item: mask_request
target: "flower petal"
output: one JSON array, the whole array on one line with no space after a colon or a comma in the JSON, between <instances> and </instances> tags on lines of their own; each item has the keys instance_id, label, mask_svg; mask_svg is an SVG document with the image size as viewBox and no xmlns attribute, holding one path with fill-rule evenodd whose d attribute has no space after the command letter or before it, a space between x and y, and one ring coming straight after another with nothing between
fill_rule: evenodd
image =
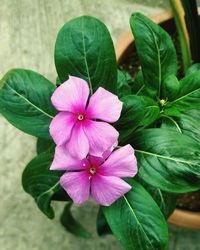
<instances>
[{"instance_id":1,"label":"flower petal","mask_svg":"<svg viewBox=\"0 0 200 250\"><path fill-rule=\"evenodd\" d=\"M89 94L89 88L87 82L80 78L76 77L70 76L68 80L59 86L54 92L51 98L52 103L57 110L62 111L67 111L75 113L84 111L86 106L87 101Z\"/></svg>"},{"instance_id":2,"label":"flower petal","mask_svg":"<svg viewBox=\"0 0 200 250\"><path fill-rule=\"evenodd\" d=\"M137 173L137 162L136 158L134 154L134 149L130 146L132 145L127 145L113 152L109 157L101 166L99 169L101 175L112 176L123 177L121 178L128 177L134 177Z\"/></svg>"},{"instance_id":3,"label":"flower petal","mask_svg":"<svg viewBox=\"0 0 200 250\"><path fill-rule=\"evenodd\" d=\"M101 87L99 87L95 93L91 96L88 107L86 112L87 112L88 117L92 119L99 119L108 122L112 122L110 123L116 122L119 118L121 113L122 107L122 103L117 96L108 91Z\"/></svg>"},{"instance_id":4,"label":"flower petal","mask_svg":"<svg viewBox=\"0 0 200 250\"><path fill-rule=\"evenodd\" d=\"M84 202L89 198L90 190L90 182L89 175L85 172L87 171L83 171L79 172L70 172L66 173L62 176L60 180L60 184L68 194L70 196L74 203L79 204L83 203Z\"/></svg>"},{"instance_id":5,"label":"flower petal","mask_svg":"<svg viewBox=\"0 0 200 250\"><path fill-rule=\"evenodd\" d=\"M76 159L78 158L73 158L66 149L66 146L62 146L64 145L60 146L57 146L55 150L54 158L50 168L50 170L84 170L89 164L88 160L87 159L81 160Z\"/></svg>"},{"instance_id":6,"label":"flower petal","mask_svg":"<svg viewBox=\"0 0 200 250\"><path fill-rule=\"evenodd\" d=\"M66 145L66 148L72 156L72 157L76 158L80 160L85 159L88 154L89 150L89 142L87 137L83 129L82 124L83 123L77 122L73 128L69 141Z\"/></svg>"},{"instance_id":7,"label":"flower petal","mask_svg":"<svg viewBox=\"0 0 200 250\"><path fill-rule=\"evenodd\" d=\"M119 134L115 128L109 124L104 122L97 122L89 120L88 120L84 122L84 130L86 134L89 141L89 147L90 145L89 153L94 156L101 157L102 157L105 151L110 150L111 147L116 144Z\"/></svg>"},{"instance_id":8,"label":"flower petal","mask_svg":"<svg viewBox=\"0 0 200 250\"><path fill-rule=\"evenodd\" d=\"M96 174L96 175L92 177L91 184L91 194L94 199L97 203L102 205L104 206L108 206L110 205L126 193L131 189L131 186L129 184L117 177L109 176L103 176L99 174Z\"/></svg>"},{"instance_id":9,"label":"flower petal","mask_svg":"<svg viewBox=\"0 0 200 250\"><path fill-rule=\"evenodd\" d=\"M57 145L61 145L69 140L71 133L73 127L76 122L76 117L72 113L66 112L60 112L54 117L50 125L50 133L54 141Z\"/></svg>"}]
</instances>

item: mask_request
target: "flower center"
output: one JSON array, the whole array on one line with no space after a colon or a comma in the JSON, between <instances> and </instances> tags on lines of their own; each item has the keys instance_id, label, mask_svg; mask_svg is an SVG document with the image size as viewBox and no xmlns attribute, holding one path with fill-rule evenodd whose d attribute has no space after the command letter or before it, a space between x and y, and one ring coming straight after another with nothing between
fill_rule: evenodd
<instances>
[{"instance_id":1,"label":"flower center","mask_svg":"<svg viewBox=\"0 0 200 250\"><path fill-rule=\"evenodd\" d=\"M96 167L93 166L88 169L88 170L91 175L95 175L97 171Z\"/></svg>"},{"instance_id":2,"label":"flower center","mask_svg":"<svg viewBox=\"0 0 200 250\"><path fill-rule=\"evenodd\" d=\"M83 119L85 118L83 114L79 114L77 118L79 121L85 120Z\"/></svg>"}]
</instances>

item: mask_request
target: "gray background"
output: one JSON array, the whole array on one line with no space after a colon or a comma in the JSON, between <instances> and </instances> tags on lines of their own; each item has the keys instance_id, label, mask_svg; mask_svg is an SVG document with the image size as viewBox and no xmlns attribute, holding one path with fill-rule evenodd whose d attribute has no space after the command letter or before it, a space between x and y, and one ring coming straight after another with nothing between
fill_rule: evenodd
<instances>
[{"instance_id":1,"label":"gray background","mask_svg":"<svg viewBox=\"0 0 200 250\"><path fill-rule=\"evenodd\" d=\"M53 58L54 44L57 32L64 23L72 18L85 14L95 16L103 21L109 29L115 42L118 37L125 31L129 29L129 18L131 13L135 11L141 11L146 14L155 14L160 12L164 9L168 8L168 1L138 0L104 0L100 1L96 0L58 0L0 0L0 79L10 68L19 67L26 68L34 70L44 75L55 83L56 75ZM86 240L77 238L70 234L65 232L58 220L63 204L53 203L56 211L56 219L52 221L46 218L37 208L32 198L23 191L21 185L21 174L25 166L35 154L35 139L19 131L11 126L4 118L0 116L0 249L3 250L74 250L113 250L118 250L122 248L113 236L98 237L95 228L95 221L97 210L97 206L90 200L80 208L74 207L73 212L76 217L92 232L93 238ZM200 249L200 241L199 232L174 228L170 228L170 249L183 250L195 250Z\"/></svg>"}]
</instances>

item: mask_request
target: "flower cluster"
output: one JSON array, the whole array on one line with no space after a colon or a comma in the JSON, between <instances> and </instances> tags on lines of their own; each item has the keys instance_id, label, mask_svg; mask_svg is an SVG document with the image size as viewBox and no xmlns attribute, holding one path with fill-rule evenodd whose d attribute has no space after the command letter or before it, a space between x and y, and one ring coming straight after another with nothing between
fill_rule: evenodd
<instances>
[{"instance_id":1,"label":"flower cluster","mask_svg":"<svg viewBox=\"0 0 200 250\"><path fill-rule=\"evenodd\" d=\"M60 112L55 116L50 125L50 133L56 145L54 160L50 168L52 170L63 170L67 171L63 175L60 180L61 185L76 204L80 204L84 202L89 198L90 194L97 203L105 206L109 206L120 197L130 190L131 186L121 179L125 177L133 177L137 172L137 164L133 149L129 144L114 151L118 143L119 132L110 124L116 122L120 116L122 108L122 103L117 96L102 88L100 86L88 101L89 93L89 88L87 82L77 77L70 76L68 80L58 87L53 94L51 100L53 105Z\"/></svg>"}]
</instances>

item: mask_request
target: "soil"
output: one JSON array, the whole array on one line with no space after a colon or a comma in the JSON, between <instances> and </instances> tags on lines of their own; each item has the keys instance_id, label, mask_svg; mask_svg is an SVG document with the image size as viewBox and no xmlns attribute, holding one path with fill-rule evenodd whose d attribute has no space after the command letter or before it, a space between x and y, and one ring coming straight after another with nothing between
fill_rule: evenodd
<instances>
[{"instance_id":1,"label":"soil","mask_svg":"<svg viewBox=\"0 0 200 250\"><path fill-rule=\"evenodd\" d=\"M180 207L178 208L194 211L200 211L200 191L195 191L197 192L188 193L181 195L179 199L177 201L177 207Z\"/></svg>"},{"instance_id":2,"label":"soil","mask_svg":"<svg viewBox=\"0 0 200 250\"><path fill-rule=\"evenodd\" d=\"M119 67L120 69L125 71L129 73L133 78L134 79L137 74L138 71L140 66L139 59L138 55L135 48L132 46L126 56L120 64ZM192 211L200 211L200 191L196 191L198 192L185 193L187 194L180 195L177 201L177 206L178 208ZM177 75L178 79L181 79L184 75L183 66L181 62L182 60L181 55L181 51L179 43L178 36L177 32L172 32L171 37L174 43L176 49L178 61L178 71Z\"/></svg>"}]
</instances>

